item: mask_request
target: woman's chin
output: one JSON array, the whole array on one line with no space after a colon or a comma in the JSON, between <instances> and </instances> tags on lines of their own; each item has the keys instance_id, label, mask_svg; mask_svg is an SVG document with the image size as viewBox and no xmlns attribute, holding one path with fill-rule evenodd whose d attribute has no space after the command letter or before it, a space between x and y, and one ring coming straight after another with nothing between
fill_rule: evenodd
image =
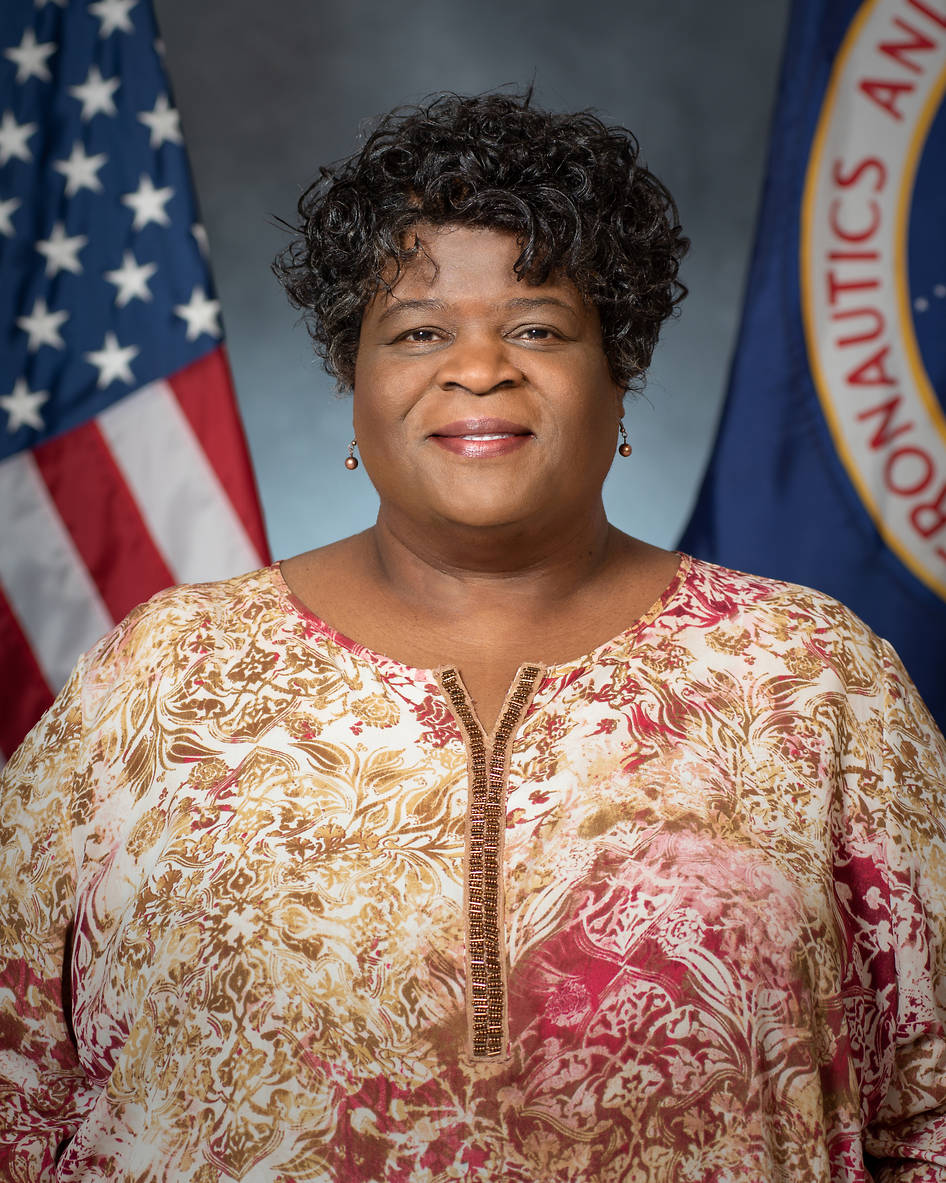
<instances>
[{"instance_id":1,"label":"woman's chin","mask_svg":"<svg viewBox=\"0 0 946 1183\"><path fill-rule=\"evenodd\" d=\"M584 516L585 505L570 504L568 499L554 495L562 489L549 488L549 482L522 481L488 482L484 480L478 482L466 481L433 491L427 504L427 513L417 515L445 528L488 531L504 534L511 539L544 533L548 536L558 534L572 517Z\"/></svg>"},{"instance_id":2,"label":"woman's chin","mask_svg":"<svg viewBox=\"0 0 946 1183\"><path fill-rule=\"evenodd\" d=\"M461 530L489 532L528 532L529 515L519 506L509 504L500 506L481 506L443 507L437 517L443 526Z\"/></svg>"}]
</instances>

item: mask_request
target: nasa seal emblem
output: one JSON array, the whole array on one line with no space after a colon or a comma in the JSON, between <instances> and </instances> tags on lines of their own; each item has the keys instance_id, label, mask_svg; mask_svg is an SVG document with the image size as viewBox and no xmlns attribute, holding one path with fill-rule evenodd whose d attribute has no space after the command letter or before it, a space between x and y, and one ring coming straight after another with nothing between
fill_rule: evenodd
<instances>
[{"instance_id":1,"label":"nasa seal emblem","mask_svg":"<svg viewBox=\"0 0 946 1183\"><path fill-rule=\"evenodd\" d=\"M801 294L806 343L812 375L837 451L855 488L887 544L917 577L946 600L946 417L943 405L946 365L946 215L942 188L946 155L946 6L942 0L866 0L856 13L839 52L823 102L806 175L800 235Z\"/></svg>"}]
</instances>

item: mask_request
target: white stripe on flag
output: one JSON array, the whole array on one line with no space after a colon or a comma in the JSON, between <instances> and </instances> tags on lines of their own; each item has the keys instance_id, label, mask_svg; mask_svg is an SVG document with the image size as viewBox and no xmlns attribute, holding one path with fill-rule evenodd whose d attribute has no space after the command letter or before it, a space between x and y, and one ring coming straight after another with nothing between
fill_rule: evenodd
<instances>
[{"instance_id":1,"label":"white stripe on flag","mask_svg":"<svg viewBox=\"0 0 946 1183\"><path fill-rule=\"evenodd\" d=\"M51 498L31 454L19 453L0 462L0 504L3 508L2 544L0 548L0 581L34 653L37 662L51 687L57 692L67 680L77 657L112 627L113 622Z\"/></svg>"},{"instance_id":2,"label":"white stripe on flag","mask_svg":"<svg viewBox=\"0 0 946 1183\"><path fill-rule=\"evenodd\" d=\"M96 421L140 509L154 541L179 583L201 582L233 576L257 568L261 561L244 527L204 453L169 384L159 380L144 387L101 413Z\"/></svg>"}]
</instances>

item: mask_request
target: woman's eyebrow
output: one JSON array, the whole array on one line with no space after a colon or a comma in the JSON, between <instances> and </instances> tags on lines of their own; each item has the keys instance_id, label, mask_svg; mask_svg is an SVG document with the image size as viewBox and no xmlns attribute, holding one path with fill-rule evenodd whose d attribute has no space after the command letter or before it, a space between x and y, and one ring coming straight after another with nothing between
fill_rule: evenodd
<instances>
[{"instance_id":1,"label":"woman's eyebrow","mask_svg":"<svg viewBox=\"0 0 946 1183\"><path fill-rule=\"evenodd\" d=\"M434 299L425 299L403 300L397 299L383 312L378 317L379 324L400 313L422 311L445 311L446 307L442 301Z\"/></svg>"},{"instance_id":2,"label":"woman's eyebrow","mask_svg":"<svg viewBox=\"0 0 946 1183\"><path fill-rule=\"evenodd\" d=\"M428 311L445 312L448 308L443 301L435 299L410 299L400 300L396 298L379 316L377 324L380 324L399 314ZM577 311L569 302L551 296L514 297L500 305L503 310L512 311L533 311L545 306L555 306L573 314Z\"/></svg>"},{"instance_id":3,"label":"woman's eyebrow","mask_svg":"<svg viewBox=\"0 0 946 1183\"><path fill-rule=\"evenodd\" d=\"M529 311L544 306L556 306L573 313L577 310L568 302L554 297L546 296L544 297L518 297L511 299L505 303L504 307L513 310Z\"/></svg>"}]
</instances>

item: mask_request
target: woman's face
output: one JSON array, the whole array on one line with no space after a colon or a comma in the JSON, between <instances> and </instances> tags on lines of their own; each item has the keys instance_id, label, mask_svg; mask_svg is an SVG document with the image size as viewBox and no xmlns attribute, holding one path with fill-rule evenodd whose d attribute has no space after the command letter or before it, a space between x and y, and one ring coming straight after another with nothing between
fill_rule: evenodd
<instances>
[{"instance_id":1,"label":"woman's face","mask_svg":"<svg viewBox=\"0 0 946 1183\"><path fill-rule=\"evenodd\" d=\"M403 515L415 525L452 523L473 527L527 526L563 530L600 506L601 487L614 455L622 392L609 373L596 309L584 302L570 280L554 278L538 287L517 280L512 267L520 251L514 236L491 229L417 226L421 250L404 268L392 294L380 291L364 312L355 372L354 425L362 458L382 501L382 513Z\"/></svg>"}]
</instances>

